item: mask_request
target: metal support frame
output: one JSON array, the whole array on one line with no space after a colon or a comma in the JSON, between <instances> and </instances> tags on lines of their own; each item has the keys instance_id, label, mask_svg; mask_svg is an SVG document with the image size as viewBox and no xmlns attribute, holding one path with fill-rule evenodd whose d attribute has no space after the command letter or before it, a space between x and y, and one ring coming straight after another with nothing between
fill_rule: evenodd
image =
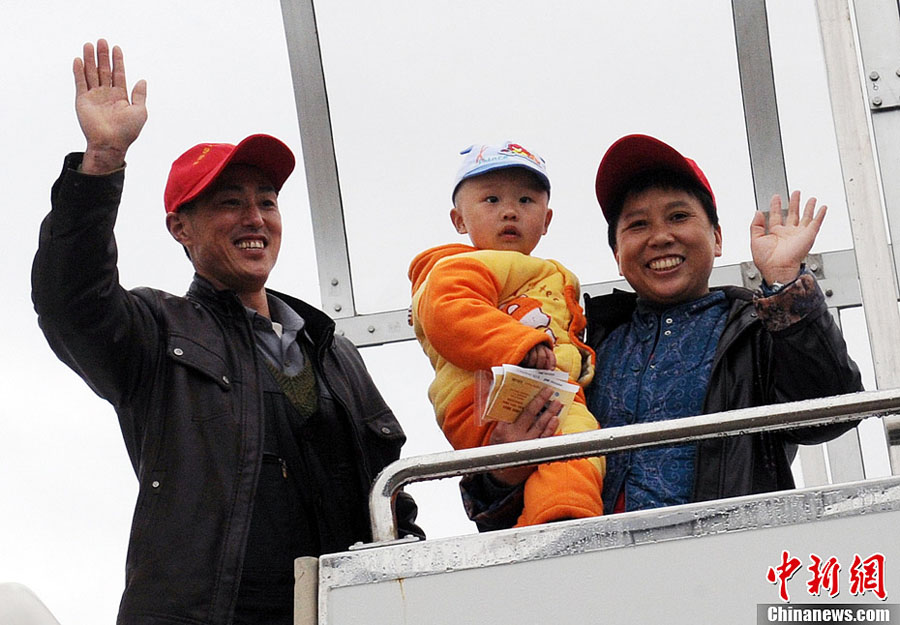
<instances>
[{"instance_id":1,"label":"metal support frame","mask_svg":"<svg viewBox=\"0 0 900 625\"><path fill-rule=\"evenodd\" d=\"M300 131L311 213L323 310L334 318L350 317L355 315L350 263L332 129L313 0L282 0L281 4Z\"/></svg>"},{"instance_id":2,"label":"metal support frame","mask_svg":"<svg viewBox=\"0 0 900 625\"><path fill-rule=\"evenodd\" d=\"M323 309L337 321L337 330L360 347L413 339L406 310L395 310L363 315L356 314L335 149L313 0L281 0L308 186ZM735 38L756 204L766 211L768 198L775 193L785 195L788 187L778 117L765 0L732 0ZM900 314L886 302L896 302L895 290L883 288L887 282L893 287L894 275L872 242L887 239L874 225L878 218L853 216L856 263L852 259L853 251L824 253L822 262L839 269L827 281L817 274L834 310L861 304L857 265L873 269L862 290L877 298L866 302L866 314L874 356L879 388L898 386L893 378L900 378ZM877 187L865 159L866 145L854 143L869 135L861 129L858 113L848 125L849 111L854 110L852 82L857 75L855 48L846 0L829 0L818 4L828 67L849 206L877 207ZM881 111L894 111L889 128L900 138L900 95L900 59L879 56L869 74L870 102ZM894 35L900 31L894 0L867 0L865 16L880 11L867 28L878 26ZM743 283L752 289L758 282L758 274L750 263L715 268L710 284ZM900 424L886 423L895 474L900 470ZM627 285L620 280L582 285L585 292L598 295ZM840 443L842 457L855 458L851 473L861 472L860 452ZM882 165L899 169L889 173L900 175L900 158L891 158ZM895 236L900 236L900 218L891 221ZM893 12L893 21L884 18L888 6ZM900 186L892 193L900 206ZM853 166L862 163L865 177Z\"/></svg>"},{"instance_id":3,"label":"metal support frame","mask_svg":"<svg viewBox=\"0 0 900 625\"><path fill-rule=\"evenodd\" d=\"M788 187L778 111L775 82L769 39L768 19L765 0L732 0L733 18L742 96L756 203L760 210L768 212L768 199L775 193L787 198ZM822 254L811 255L806 261L807 268L815 275L829 299L829 305L835 313L842 307L860 305L856 266L852 253L830 253L827 260ZM827 454L830 461L832 480L836 482L862 478L864 472L858 434L854 431L826 444ZM807 485L828 483L829 477L822 446L804 447L800 449L804 479ZM744 286L757 289L762 278L751 262L741 264ZM825 271L826 262L836 278L840 274L843 279L828 280ZM837 271L849 267L853 271Z\"/></svg>"},{"instance_id":4,"label":"metal support frame","mask_svg":"<svg viewBox=\"0 0 900 625\"><path fill-rule=\"evenodd\" d=\"M863 300L878 388L900 387L900 322L895 285L895 270L883 219L878 172L869 126L868 96L859 79L859 59L850 0L818 0L817 5L838 147ZM896 3L867 0L857 5L860 17L864 19L860 24L861 42L863 29L882 30L883 24L892 23L894 32L899 27ZM900 474L900 419L893 417L884 420L893 474ZM866 47L865 56L871 52L881 60L883 50L877 45Z\"/></svg>"},{"instance_id":5,"label":"metal support frame","mask_svg":"<svg viewBox=\"0 0 900 625\"><path fill-rule=\"evenodd\" d=\"M414 338L404 309L357 316L353 297L350 262L344 220L335 150L313 0L281 0L283 18L292 73L310 201L323 310L337 320L338 330L359 346L377 345ZM762 210L767 210L767 198L776 193L784 194L787 187L776 100L764 0L733 0L734 24L752 170L757 203ZM607 292L621 282L612 282L585 286L585 291Z\"/></svg>"},{"instance_id":6,"label":"metal support frame","mask_svg":"<svg viewBox=\"0 0 900 625\"><path fill-rule=\"evenodd\" d=\"M809 255L807 265L816 277L826 296L829 308L835 311L860 306L862 302L860 294L855 257L851 249ZM399 309L336 319L337 331L348 338L359 347L373 346L414 339L413 331L408 322L408 309ZM751 289L757 288L762 280L759 273L751 262L714 267L710 279L711 286L739 284ZM631 290L624 279L587 283L581 285L582 292L594 296L610 293L615 289Z\"/></svg>"},{"instance_id":7,"label":"metal support frame","mask_svg":"<svg viewBox=\"0 0 900 625\"><path fill-rule=\"evenodd\" d=\"M805 426L830 424L869 417L882 417L900 409L900 388L882 391L873 391L710 414L668 421L640 424L574 434L563 437L553 437L401 459L391 464L380 473L373 485L369 502L373 542L392 541L397 538L397 526L392 504L397 491L408 483L463 475L544 462L573 459L665 444L677 444L725 436L795 428Z\"/></svg>"},{"instance_id":8,"label":"metal support frame","mask_svg":"<svg viewBox=\"0 0 900 625\"><path fill-rule=\"evenodd\" d=\"M788 188L775 89L765 0L732 0L732 9L743 105L756 204L761 211L768 212L769 198L776 194L786 198Z\"/></svg>"}]
</instances>

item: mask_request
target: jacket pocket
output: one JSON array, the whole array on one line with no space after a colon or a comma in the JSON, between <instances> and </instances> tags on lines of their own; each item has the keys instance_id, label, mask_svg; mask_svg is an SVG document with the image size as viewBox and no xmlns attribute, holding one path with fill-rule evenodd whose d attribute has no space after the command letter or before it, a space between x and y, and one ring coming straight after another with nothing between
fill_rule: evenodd
<instances>
[{"instance_id":1,"label":"jacket pocket","mask_svg":"<svg viewBox=\"0 0 900 625\"><path fill-rule=\"evenodd\" d=\"M379 438L389 441L395 440L401 443L405 441L405 435L399 423L396 418L390 410L385 410L375 415L366 422L367 428Z\"/></svg>"},{"instance_id":2,"label":"jacket pocket","mask_svg":"<svg viewBox=\"0 0 900 625\"><path fill-rule=\"evenodd\" d=\"M399 457L401 448L406 441L406 437L399 423L394 415L390 410L386 409L374 415L365 421L365 443L368 448L368 455L375 458L378 466L374 468L376 473Z\"/></svg>"},{"instance_id":3,"label":"jacket pocket","mask_svg":"<svg viewBox=\"0 0 900 625\"><path fill-rule=\"evenodd\" d=\"M233 405L237 400L234 386L238 381L234 379L223 357L199 343L183 335L169 335L166 354L170 361L173 379L169 389L177 389L178 403L176 409L193 421L206 421L234 414Z\"/></svg>"}]
</instances>

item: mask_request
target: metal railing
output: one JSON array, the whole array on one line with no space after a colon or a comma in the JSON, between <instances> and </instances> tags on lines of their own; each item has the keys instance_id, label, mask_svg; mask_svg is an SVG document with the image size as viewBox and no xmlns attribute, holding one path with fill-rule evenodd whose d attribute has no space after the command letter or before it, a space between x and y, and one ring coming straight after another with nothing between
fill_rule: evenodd
<instances>
[{"instance_id":1,"label":"metal railing","mask_svg":"<svg viewBox=\"0 0 900 625\"><path fill-rule=\"evenodd\" d=\"M384 469L375 480L370 496L370 517L374 544L397 540L397 525L393 510L393 499L400 488L409 483L464 475L526 465L600 455L631 449L695 441L712 438L830 424L872 417L883 417L900 413L900 388L865 392L723 412L645 424L640 424L561 436L404 458L394 462Z\"/></svg>"}]
</instances>

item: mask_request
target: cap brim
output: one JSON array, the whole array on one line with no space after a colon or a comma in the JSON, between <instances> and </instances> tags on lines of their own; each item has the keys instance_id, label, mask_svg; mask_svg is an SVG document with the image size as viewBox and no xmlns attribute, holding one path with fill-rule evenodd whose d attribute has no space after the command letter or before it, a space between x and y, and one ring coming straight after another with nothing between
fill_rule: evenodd
<instances>
[{"instance_id":1,"label":"cap brim","mask_svg":"<svg viewBox=\"0 0 900 625\"><path fill-rule=\"evenodd\" d=\"M608 222L612 211L620 202L630 183L637 175L654 170L670 170L692 178L707 189L709 184L700 180L687 158L666 143L646 135L635 134L622 137L611 145L602 159L598 168L595 185L597 199Z\"/></svg>"},{"instance_id":2,"label":"cap brim","mask_svg":"<svg viewBox=\"0 0 900 625\"><path fill-rule=\"evenodd\" d=\"M491 163L474 169L458 180L453 187L453 192L449 195L454 202L456 201L456 193L459 189L459 185L471 178L493 171L498 171L502 169L511 169L515 168L522 169L529 171L534 174L544 187L548 194L550 193L550 178L543 172L539 169L523 163L502 163L504 164Z\"/></svg>"},{"instance_id":3,"label":"cap brim","mask_svg":"<svg viewBox=\"0 0 900 625\"><path fill-rule=\"evenodd\" d=\"M549 178L546 173L537 168L521 162L513 163L489 163L475 168L468 172L458 180L453 190L454 195L460 184L464 181L484 174L489 172L515 168L524 169L534 174L543 185L548 192L550 191L550 183Z\"/></svg>"}]
</instances>

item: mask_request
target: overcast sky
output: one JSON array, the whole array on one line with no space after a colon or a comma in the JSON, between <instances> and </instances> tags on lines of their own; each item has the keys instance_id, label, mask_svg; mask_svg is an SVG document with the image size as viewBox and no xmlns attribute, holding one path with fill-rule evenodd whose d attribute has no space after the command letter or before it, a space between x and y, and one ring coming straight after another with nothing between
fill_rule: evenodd
<instances>
[{"instance_id":1,"label":"overcast sky","mask_svg":"<svg viewBox=\"0 0 900 625\"><path fill-rule=\"evenodd\" d=\"M748 226L754 207L729 3L716 0L673 3L661 0L582 2L407 2L323 3L317 8L350 247L357 307L364 313L408 306L407 264L419 250L459 240L448 219L450 185L462 147L479 142L519 141L546 158L553 184L554 223L535 254L560 259L588 283L618 278L592 189L597 163L608 145L623 133L656 134L699 162L716 190L724 234L723 265L749 260ZM40 221L49 208L49 190L67 152L84 149L74 113L71 63L84 42L102 37L124 48L129 80L147 79L149 120L129 154L126 184L117 230L122 284L184 292L193 273L183 254L164 228L162 192L170 162L187 147L201 141L236 141L253 132L274 133L294 149L299 166L280 194L285 233L280 262L269 284L316 304L320 302L298 128L279 2L275 0L134 3L6 0L0 24L0 54L6 63L0 88L0 176L7 195L7 248L0 272L9 292L0 344L0 393L0 581L16 581L34 588L64 625L113 622L123 584L126 543L137 486L112 409L52 355L37 327L30 299L30 269ZM769 7L790 186L817 195L832 208L814 252L851 247L812 0ZM407 455L447 450L424 395L432 372L416 343L363 349L367 364L408 433ZM426 530L432 537L474 531L463 515L453 480L415 489ZM873 475L886 471L876 423L866 457ZM859 314L848 316L844 327L858 335ZM866 366L865 344L856 341L853 354Z\"/></svg>"}]
</instances>

